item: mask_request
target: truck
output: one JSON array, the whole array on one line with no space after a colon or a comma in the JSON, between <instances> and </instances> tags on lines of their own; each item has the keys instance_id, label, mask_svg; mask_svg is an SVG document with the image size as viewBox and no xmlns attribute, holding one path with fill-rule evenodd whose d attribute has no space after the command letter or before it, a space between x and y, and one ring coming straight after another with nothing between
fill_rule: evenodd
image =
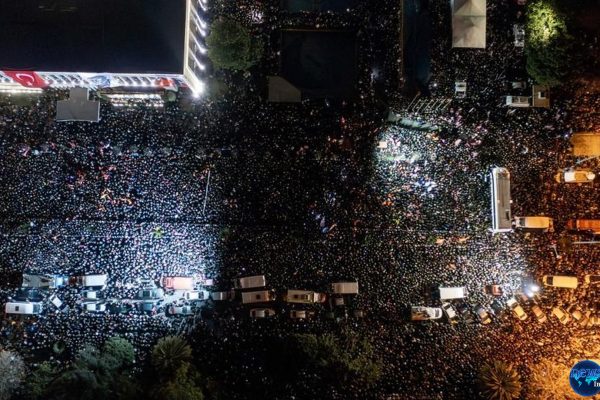
<instances>
[{"instance_id":1,"label":"truck","mask_svg":"<svg viewBox=\"0 0 600 400\"><path fill-rule=\"evenodd\" d=\"M53 289L59 288L65 286L68 282L68 278L66 275L50 274L28 274L24 273L23 276L22 287L25 288Z\"/></svg>"},{"instance_id":2,"label":"truck","mask_svg":"<svg viewBox=\"0 0 600 400\"><path fill-rule=\"evenodd\" d=\"M326 301L326 296L325 294L312 291L302 290L288 290L284 300L289 303L322 303Z\"/></svg>"},{"instance_id":3,"label":"truck","mask_svg":"<svg viewBox=\"0 0 600 400\"><path fill-rule=\"evenodd\" d=\"M189 291L194 290L194 279L191 277L163 277L161 281L164 288L168 290L187 290Z\"/></svg>"},{"instance_id":4,"label":"truck","mask_svg":"<svg viewBox=\"0 0 600 400\"><path fill-rule=\"evenodd\" d=\"M246 289L264 287L266 286L266 279L264 275L256 275L254 276L242 277L234 279L233 283L235 289Z\"/></svg>"},{"instance_id":5,"label":"truck","mask_svg":"<svg viewBox=\"0 0 600 400\"><path fill-rule=\"evenodd\" d=\"M576 219L574 220L569 220L566 225L567 229L574 231L584 232L588 232L592 233L596 235L600 234L600 219Z\"/></svg>"},{"instance_id":6,"label":"truck","mask_svg":"<svg viewBox=\"0 0 600 400\"><path fill-rule=\"evenodd\" d=\"M518 229L524 231L551 232L555 231L554 230L553 219L545 216L527 216L523 217L515 217L514 222L515 229Z\"/></svg>"},{"instance_id":7,"label":"truck","mask_svg":"<svg viewBox=\"0 0 600 400\"><path fill-rule=\"evenodd\" d=\"M242 304L260 303L265 302L270 302L275 300L275 296L273 292L268 290L260 290L262 291L242 292Z\"/></svg>"},{"instance_id":8,"label":"truck","mask_svg":"<svg viewBox=\"0 0 600 400\"><path fill-rule=\"evenodd\" d=\"M332 292L335 294L358 294L359 290L358 282L335 282L337 283L332 283Z\"/></svg>"},{"instance_id":9,"label":"truck","mask_svg":"<svg viewBox=\"0 0 600 400\"><path fill-rule=\"evenodd\" d=\"M107 284L108 276L107 274L86 274L88 275L73 276L69 278L69 282L71 285L84 287L89 288L95 288L99 290L105 289Z\"/></svg>"},{"instance_id":10,"label":"truck","mask_svg":"<svg viewBox=\"0 0 600 400\"><path fill-rule=\"evenodd\" d=\"M8 314L34 315L40 314L42 311L42 302L7 302L5 305L5 313Z\"/></svg>"}]
</instances>

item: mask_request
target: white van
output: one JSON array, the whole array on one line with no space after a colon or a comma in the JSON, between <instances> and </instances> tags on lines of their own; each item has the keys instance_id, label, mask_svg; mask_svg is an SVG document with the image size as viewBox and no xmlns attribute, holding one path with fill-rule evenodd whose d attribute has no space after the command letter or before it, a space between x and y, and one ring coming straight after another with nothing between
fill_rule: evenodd
<instances>
[{"instance_id":1,"label":"white van","mask_svg":"<svg viewBox=\"0 0 600 400\"><path fill-rule=\"evenodd\" d=\"M527 96L506 96L506 105L510 107L519 107L524 108L531 107L530 100L531 98Z\"/></svg>"},{"instance_id":2,"label":"white van","mask_svg":"<svg viewBox=\"0 0 600 400\"><path fill-rule=\"evenodd\" d=\"M264 287L266 286L266 279L264 275L257 275L255 276L251 276L238 278L234 279L234 288L239 289L244 289Z\"/></svg>"},{"instance_id":3,"label":"white van","mask_svg":"<svg viewBox=\"0 0 600 400\"><path fill-rule=\"evenodd\" d=\"M547 286L562 288L566 288L575 289L578 287L578 281L577 277L569 276L553 276L545 275L542 279L543 284Z\"/></svg>"},{"instance_id":4,"label":"white van","mask_svg":"<svg viewBox=\"0 0 600 400\"><path fill-rule=\"evenodd\" d=\"M265 302L270 302L275 300L275 296L272 291L264 290L260 290L262 291L242 292L242 304L260 303Z\"/></svg>"},{"instance_id":5,"label":"white van","mask_svg":"<svg viewBox=\"0 0 600 400\"><path fill-rule=\"evenodd\" d=\"M531 216L529 217L515 217L515 228L527 231L554 232L553 219L548 217L542 216Z\"/></svg>"},{"instance_id":6,"label":"white van","mask_svg":"<svg viewBox=\"0 0 600 400\"><path fill-rule=\"evenodd\" d=\"M286 302L293 303L321 303L326 301L326 295L321 293L311 291L301 290L288 290L285 299Z\"/></svg>"},{"instance_id":7,"label":"white van","mask_svg":"<svg viewBox=\"0 0 600 400\"><path fill-rule=\"evenodd\" d=\"M5 305L5 313L8 314L32 315L36 315L41 313L42 309L42 302L7 302Z\"/></svg>"},{"instance_id":8,"label":"white van","mask_svg":"<svg viewBox=\"0 0 600 400\"><path fill-rule=\"evenodd\" d=\"M456 299L463 299L465 296L465 288L463 287L441 287L439 288L440 298L443 302L445 300Z\"/></svg>"},{"instance_id":9,"label":"white van","mask_svg":"<svg viewBox=\"0 0 600 400\"><path fill-rule=\"evenodd\" d=\"M332 290L334 294L358 294L359 292L358 282L338 282L336 283L332 283Z\"/></svg>"},{"instance_id":10,"label":"white van","mask_svg":"<svg viewBox=\"0 0 600 400\"><path fill-rule=\"evenodd\" d=\"M92 287L97 288L100 290L105 289L108 278L108 274L90 274L88 275L74 276L69 279L69 284L85 287Z\"/></svg>"},{"instance_id":11,"label":"white van","mask_svg":"<svg viewBox=\"0 0 600 400\"><path fill-rule=\"evenodd\" d=\"M199 291L193 290L195 291L185 291L182 296L185 300L190 301L196 301L205 300L207 297L204 291Z\"/></svg>"}]
</instances>

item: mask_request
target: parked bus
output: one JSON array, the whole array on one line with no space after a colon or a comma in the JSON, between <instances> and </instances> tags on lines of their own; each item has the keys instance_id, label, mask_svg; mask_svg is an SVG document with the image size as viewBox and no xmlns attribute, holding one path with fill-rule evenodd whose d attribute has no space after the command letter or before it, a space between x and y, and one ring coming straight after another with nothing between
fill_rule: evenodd
<instances>
[{"instance_id":1,"label":"parked bus","mask_svg":"<svg viewBox=\"0 0 600 400\"><path fill-rule=\"evenodd\" d=\"M511 203L512 203L510 191L510 173L506 168L496 167L492 169L490 178L491 186L492 229L492 233L507 232L512 231Z\"/></svg>"},{"instance_id":2,"label":"parked bus","mask_svg":"<svg viewBox=\"0 0 600 400\"><path fill-rule=\"evenodd\" d=\"M577 219L575 220L569 220L567 223L567 229L575 231L590 232L597 235L600 235L600 219Z\"/></svg>"}]
</instances>

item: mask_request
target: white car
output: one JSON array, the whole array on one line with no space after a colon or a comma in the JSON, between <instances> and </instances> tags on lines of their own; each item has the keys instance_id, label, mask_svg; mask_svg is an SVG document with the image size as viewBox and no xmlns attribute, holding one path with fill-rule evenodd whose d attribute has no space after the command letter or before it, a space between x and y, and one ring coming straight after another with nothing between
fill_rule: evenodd
<instances>
[{"instance_id":1,"label":"white car","mask_svg":"<svg viewBox=\"0 0 600 400\"><path fill-rule=\"evenodd\" d=\"M427 307L417 306L413 306L411 309L411 321L423 321L439 319L442 317L442 308Z\"/></svg>"},{"instance_id":2,"label":"white car","mask_svg":"<svg viewBox=\"0 0 600 400\"><path fill-rule=\"evenodd\" d=\"M527 315L522 307L517 301L514 297L510 298L507 302L507 304L519 320L525 320L527 319Z\"/></svg>"},{"instance_id":3,"label":"white car","mask_svg":"<svg viewBox=\"0 0 600 400\"><path fill-rule=\"evenodd\" d=\"M458 320L458 316L456 311L454 307L451 303L445 302L446 303L442 303L442 307L441 307L449 322L453 324L456 324Z\"/></svg>"},{"instance_id":4,"label":"white car","mask_svg":"<svg viewBox=\"0 0 600 400\"><path fill-rule=\"evenodd\" d=\"M571 316L567 313L560 307L554 307L552 310L552 314L564 325L568 324L571 320Z\"/></svg>"},{"instance_id":5,"label":"white car","mask_svg":"<svg viewBox=\"0 0 600 400\"><path fill-rule=\"evenodd\" d=\"M82 302L81 305L84 311L89 312L105 312L106 310L106 304L102 302Z\"/></svg>"}]
</instances>

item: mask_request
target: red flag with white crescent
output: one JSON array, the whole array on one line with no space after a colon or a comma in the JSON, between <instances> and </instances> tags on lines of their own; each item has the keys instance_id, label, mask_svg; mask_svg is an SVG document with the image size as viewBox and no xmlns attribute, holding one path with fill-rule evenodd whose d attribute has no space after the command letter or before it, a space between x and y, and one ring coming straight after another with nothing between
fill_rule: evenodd
<instances>
[{"instance_id":1,"label":"red flag with white crescent","mask_svg":"<svg viewBox=\"0 0 600 400\"><path fill-rule=\"evenodd\" d=\"M170 78L158 78L156 81L157 86L158 86L166 90L177 91L177 86L174 80Z\"/></svg>"},{"instance_id":2,"label":"red flag with white crescent","mask_svg":"<svg viewBox=\"0 0 600 400\"><path fill-rule=\"evenodd\" d=\"M3 71L4 74L9 77L14 81L25 87L32 88L44 88L48 86L48 85L36 72L32 71Z\"/></svg>"}]
</instances>

